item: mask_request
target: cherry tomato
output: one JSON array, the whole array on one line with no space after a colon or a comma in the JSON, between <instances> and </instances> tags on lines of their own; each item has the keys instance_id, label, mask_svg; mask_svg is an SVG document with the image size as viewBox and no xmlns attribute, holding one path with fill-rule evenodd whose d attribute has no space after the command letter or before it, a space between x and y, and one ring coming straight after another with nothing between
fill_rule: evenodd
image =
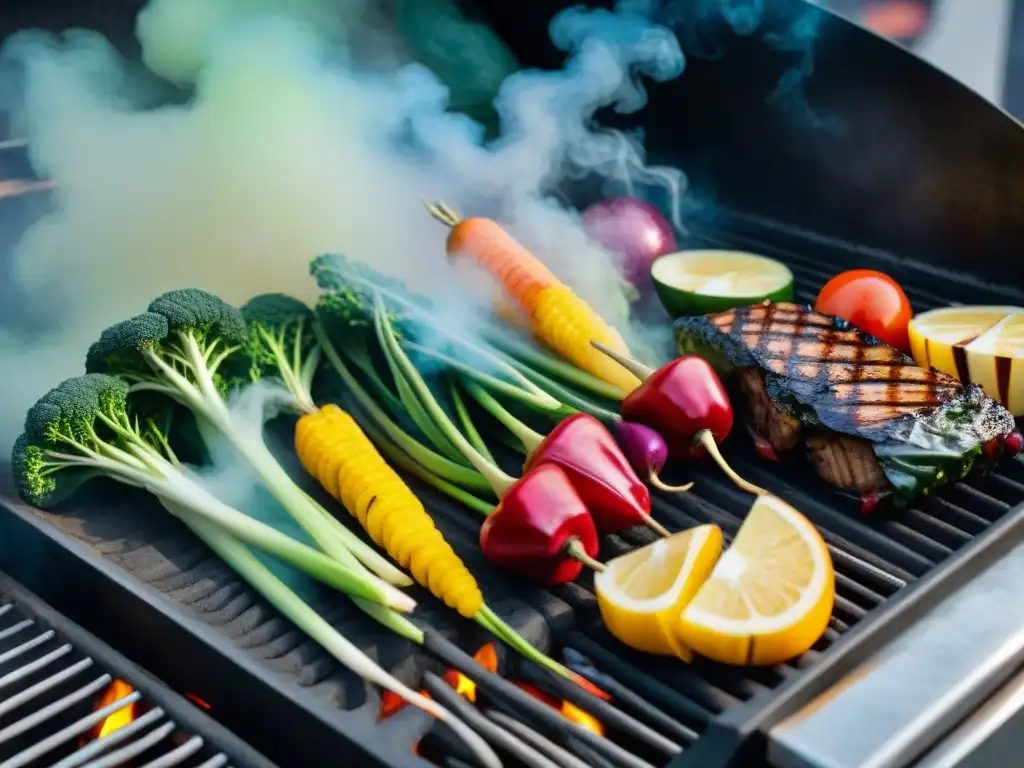
<instances>
[{"instance_id":1,"label":"cherry tomato","mask_svg":"<svg viewBox=\"0 0 1024 768\"><path fill-rule=\"evenodd\" d=\"M900 285L884 273L872 270L858 269L844 272L831 279L821 290L814 305L816 311L845 319L856 327L905 352L909 351L908 324L912 316L910 303Z\"/></svg>"}]
</instances>

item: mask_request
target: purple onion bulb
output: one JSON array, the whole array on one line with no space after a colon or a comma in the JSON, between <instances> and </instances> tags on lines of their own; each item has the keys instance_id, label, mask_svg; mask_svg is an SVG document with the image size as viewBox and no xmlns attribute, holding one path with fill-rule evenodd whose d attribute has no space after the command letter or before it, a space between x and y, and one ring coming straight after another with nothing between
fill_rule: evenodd
<instances>
[{"instance_id":1,"label":"purple onion bulb","mask_svg":"<svg viewBox=\"0 0 1024 768\"><path fill-rule=\"evenodd\" d=\"M618 420L612 423L612 429L628 461L639 477L644 478L652 487L665 492L684 492L690 489L694 483L689 483L682 486L670 486L661 481L659 474L666 464L668 457L667 443L656 430L642 424Z\"/></svg>"}]
</instances>

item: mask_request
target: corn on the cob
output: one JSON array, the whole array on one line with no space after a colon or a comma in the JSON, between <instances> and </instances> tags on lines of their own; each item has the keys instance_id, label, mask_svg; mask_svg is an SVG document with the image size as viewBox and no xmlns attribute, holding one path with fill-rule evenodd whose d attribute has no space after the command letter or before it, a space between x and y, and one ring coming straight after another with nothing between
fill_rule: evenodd
<instances>
[{"instance_id":1,"label":"corn on the cob","mask_svg":"<svg viewBox=\"0 0 1024 768\"><path fill-rule=\"evenodd\" d=\"M634 375L593 347L591 341L602 343L625 356L629 355L621 336L604 322L585 302L576 296L568 286L561 284L545 288L537 294L533 316L533 331L538 340L578 367L602 379L623 389L628 394L641 383Z\"/></svg>"},{"instance_id":2,"label":"corn on the cob","mask_svg":"<svg viewBox=\"0 0 1024 768\"><path fill-rule=\"evenodd\" d=\"M305 470L313 477L358 520L374 542L383 548L423 586L466 618L473 618L483 606L482 594L473 576L445 540L420 502L400 477L383 459L373 444L350 415L335 405L327 405L300 418L295 433L296 452Z\"/></svg>"}]
</instances>

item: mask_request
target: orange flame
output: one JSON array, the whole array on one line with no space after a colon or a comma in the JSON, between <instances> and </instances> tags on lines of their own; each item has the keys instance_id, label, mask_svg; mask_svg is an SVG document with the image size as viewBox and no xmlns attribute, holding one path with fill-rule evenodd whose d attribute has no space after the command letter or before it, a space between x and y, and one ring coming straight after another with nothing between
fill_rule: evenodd
<instances>
[{"instance_id":1,"label":"orange flame","mask_svg":"<svg viewBox=\"0 0 1024 768\"><path fill-rule=\"evenodd\" d=\"M110 714L93 729L92 739L100 739L130 724L135 718L135 704L132 703ZM96 710L102 709L131 694L135 690L127 683L120 680L114 680L103 693L95 706Z\"/></svg>"},{"instance_id":2,"label":"orange flame","mask_svg":"<svg viewBox=\"0 0 1024 768\"><path fill-rule=\"evenodd\" d=\"M474 660L490 672L497 672L498 666L498 654L495 644L490 642L480 648L474 656ZM471 702L476 703L476 685L474 681L459 672L452 670L456 677L455 689L458 694L463 696Z\"/></svg>"},{"instance_id":3,"label":"orange flame","mask_svg":"<svg viewBox=\"0 0 1024 768\"><path fill-rule=\"evenodd\" d=\"M476 702L476 683L456 670L450 668L441 678L458 692L457 693L472 702ZM380 719L384 720L396 714L406 706L406 702L398 695L390 691L384 690L381 699ZM498 656L497 649L493 643L489 642L480 648L473 657L479 664L489 671L496 672L498 664ZM420 694L429 698L429 694L423 689Z\"/></svg>"},{"instance_id":4,"label":"orange flame","mask_svg":"<svg viewBox=\"0 0 1024 768\"><path fill-rule=\"evenodd\" d=\"M515 684L521 689L540 701L553 708L559 710L562 715L570 721L599 735L605 735L605 729L603 725L598 719L566 700L561 701L532 685L528 683L520 682ZM607 695L595 688L594 691L607 698Z\"/></svg>"}]
</instances>

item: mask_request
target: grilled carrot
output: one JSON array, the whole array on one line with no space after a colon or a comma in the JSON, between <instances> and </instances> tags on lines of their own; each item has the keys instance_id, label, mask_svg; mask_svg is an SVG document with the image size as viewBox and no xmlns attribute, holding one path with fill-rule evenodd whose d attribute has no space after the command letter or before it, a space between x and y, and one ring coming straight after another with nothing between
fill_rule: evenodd
<instances>
[{"instance_id":1,"label":"grilled carrot","mask_svg":"<svg viewBox=\"0 0 1024 768\"><path fill-rule=\"evenodd\" d=\"M454 211L443 204L428 204L428 209L433 216L451 229L447 242L448 256L469 258L485 270L500 283L510 298L514 299L526 313L532 315L536 297L542 289L559 283L557 277L538 259L508 234L494 221L484 218L461 219Z\"/></svg>"},{"instance_id":2,"label":"grilled carrot","mask_svg":"<svg viewBox=\"0 0 1024 768\"><path fill-rule=\"evenodd\" d=\"M578 297L533 255L492 220L483 218L461 219L457 213L442 203L426 205L432 216L451 228L447 243L449 257L465 256L487 270L504 288L508 297L513 299L527 313L535 338L578 367L628 392L636 388L640 382L636 377L593 348L590 341L598 341L626 356L630 353L617 331L606 324L583 300Z\"/></svg>"},{"instance_id":3,"label":"grilled carrot","mask_svg":"<svg viewBox=\"0 0 1024 768\"><path fill-rule=\"evenodd\" d=\"M420 502L400 477L386 462L352 417L336 405L329 404L300 417L295 434L296 452L305 470L313 477L356 518L375 543L382 547L423 586L466 618L472 618L484 607L482 594L473 576L445 540Z\"/></svg>"}]
</instances>

